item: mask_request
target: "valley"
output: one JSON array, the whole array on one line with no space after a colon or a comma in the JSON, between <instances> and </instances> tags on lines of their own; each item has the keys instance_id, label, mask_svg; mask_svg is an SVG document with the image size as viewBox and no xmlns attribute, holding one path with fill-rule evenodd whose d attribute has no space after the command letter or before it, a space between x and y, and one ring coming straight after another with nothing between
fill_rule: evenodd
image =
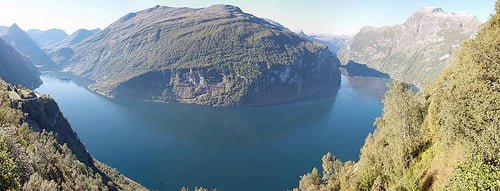
<instances>
[{"instance_id":1,"label":"valley","mask_svg":"<svg viewBox=\"0 0 500 191\"><path fill-rule=\"evenodd\" d=\"M458 0L453 2L432 2L444 8L436 7L425 1L401 3L393 0L362 6L337 0L326 2L249 2L235 1L237 5L221 4L219 0L209 0L201 2L169 2L172 6L155 5L145 1L113 3L109 2L65 2L49 7L34 1L22 9L16 4L0 2L0 10L10 16L0 20L0 190L117 190L179 190L183 191L234 190L291 190L295 191L384 190L500 190L500 88L500 0L488 5ZM79 11L86 11L83 20Z\"/></svg>"},{"instance_id":2,"label":"valley","mask_svg":"<svg viewBox=\"0 0 500 191\"><path fill-rule=\"evenodd\" d=\"M333 149L344 160L357 160L358 151L368 133L373 131L372 123L381 110L380 96L385 92L386 81L382 79L349 79L343 76L343 83L336 97L303 102L269 106L226 108L217 108L195 105L151 103L127 99L107 99L87 90L84 84L73 78L69 82L58 78L65 73L48 73L41 76L44 84L36 91L51 95L57 102L79 136L86 144L90 153L98 159L116 168L121 172L152 190L178 190L184 186L193 187L197 186L214 187L224 190L282 190L291 189L300 174L317 164L315 160L326 152ZM349 113L358 113L357 118Z\"/></svg>"}]
</instances>

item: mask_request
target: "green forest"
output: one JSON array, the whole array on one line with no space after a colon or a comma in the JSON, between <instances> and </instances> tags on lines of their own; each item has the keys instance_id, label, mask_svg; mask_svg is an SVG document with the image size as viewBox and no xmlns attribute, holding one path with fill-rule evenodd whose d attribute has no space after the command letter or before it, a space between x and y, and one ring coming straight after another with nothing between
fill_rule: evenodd
<instances>
[{"instance_id":1,"label":"green forest","mask_svg":"<svg viewBox=\"0 0 500 191\"><path fill-rule=\"evenodd\" d=\"M301 177L298 190L306 191L325 190L500 190L500 102L500 22L500 2L496 2L496 14L479 30L474 38L463 43L454 57L452 65L441 74L437 80L423 91L416 93L411 90L409 85L399 82L393 82L383 101L384 107L382 116L375 121L376 130L366 138L358 162L342 162L329 152L322 157L322 172L316 168Z\"/></svg>"}]
</instances>

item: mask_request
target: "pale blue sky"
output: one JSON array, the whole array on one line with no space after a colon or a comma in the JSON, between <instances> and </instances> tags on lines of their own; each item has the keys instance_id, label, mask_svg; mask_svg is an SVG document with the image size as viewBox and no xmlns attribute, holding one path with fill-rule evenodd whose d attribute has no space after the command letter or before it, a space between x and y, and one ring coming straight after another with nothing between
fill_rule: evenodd
<instances>
[{"instance_id":1,"label":"pale blue sky","mask_svg":"<svg viewBox=\"0 0 500 191\"><path fill-rule=\"evenodd\" d=\"M494 0L0 0L0 25L10 25L16 21L23 29L37 28L41 29L60 28L70 33L80 28L103 28L129 12L134 12L157 5L162 5L174 7L204 7L214 4L229 4L238 6L244 11L262 17L274 20L294 30L301 29L308 33L341 34L355 34L362 26L369 25L374 26L391 25L401 23L415 11L426 6L440 7L450 12L465 12L476 15L483 22L487 20L494 9Z\"/></svg>"}]
</instances>

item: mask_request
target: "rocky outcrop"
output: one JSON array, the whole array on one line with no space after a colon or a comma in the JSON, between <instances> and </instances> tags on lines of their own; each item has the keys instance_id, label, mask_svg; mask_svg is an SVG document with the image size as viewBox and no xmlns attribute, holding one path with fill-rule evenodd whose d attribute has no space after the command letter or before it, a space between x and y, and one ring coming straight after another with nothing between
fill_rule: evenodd
<instances>
[{"instance_id":1,"label":"rocky outcrop","mask_svg":"<svg viewBox=\"0 0 500 191\"><path fill-rule=\"evenodd\" d=\"M31 60L25 57L20 54L11 46L6 42L0 38L0 78L10 83L17 84L21 85L28 88L36 88L43 83L39 77L40 74L36 67L32 64Z\"/></svg>"},{"instance_id":2,"label":"rocky outcrop","mask_svg":"<svg viewBox=\"0 0 500 191\"><path fill-rule=\"evenodd\" d=\"M339 59L343 65L351 61L358 64L365 64L370 68L389 74L392 78L416 84L420 84L433 79L448 65L450 57L454 52L462 41L470 38L481 23L476 17L471 15L446 12L439 8L426 7L415 13L403 23L399 25L380 27L365 27L360 30L349 43L349 44L338 52Z\"/></svg>"},{"instance_id":3,"label":"rocky outcrop","mask_svg":"<svg viewBox=\"0 0 500 191\"><path fill-rule=\"evenodd\" d=\"M74 47L74 54L69 62L68 69L75 74L89 79L95 82L89 89L111 97L130 97L154 101L169 101L220 106L272 104L291 101L320 95L333 94L340 84L340 76L335 59L325 46L314 43L284 28L265 20L243 12L237 7L226 5L217 5L206 8L197 9L185 8L173 8L159 6L135 13L126 15L102 31L93 35Z\"/></svg>"}]
</instances>

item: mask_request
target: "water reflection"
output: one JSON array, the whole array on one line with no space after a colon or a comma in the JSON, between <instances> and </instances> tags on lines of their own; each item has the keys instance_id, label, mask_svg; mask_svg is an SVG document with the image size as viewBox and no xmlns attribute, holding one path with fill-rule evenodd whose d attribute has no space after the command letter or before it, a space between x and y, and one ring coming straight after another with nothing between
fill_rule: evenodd
<instances>
[{"instance_id":1,"label":"water reflection","mask_svg":"<svg viewBox=\"0 0 500 191\"><path fill-rule=\"evenodd\" d=\"M60 81L54 74L45 74L41 77L44 83L37 91L49 94L57 101L61 109L91 153L97 158L151 189L158 190L178 190L183 186L193 187L197 186L216 187L222 190L284 190L297 186L298 177L315 166L320 166L321 156L327 152L332 152L342 160L357 160L362 145L367 134L373 131L373 121L381 113L380 93L383 82L368 78L356 78L342 77L342 86L335 98L261 107L219 108L191 105L151 103L128 100L111 100L95 94L75 83L78 79L72 79L69 83Z\"/></svg>"}]
</instances>

